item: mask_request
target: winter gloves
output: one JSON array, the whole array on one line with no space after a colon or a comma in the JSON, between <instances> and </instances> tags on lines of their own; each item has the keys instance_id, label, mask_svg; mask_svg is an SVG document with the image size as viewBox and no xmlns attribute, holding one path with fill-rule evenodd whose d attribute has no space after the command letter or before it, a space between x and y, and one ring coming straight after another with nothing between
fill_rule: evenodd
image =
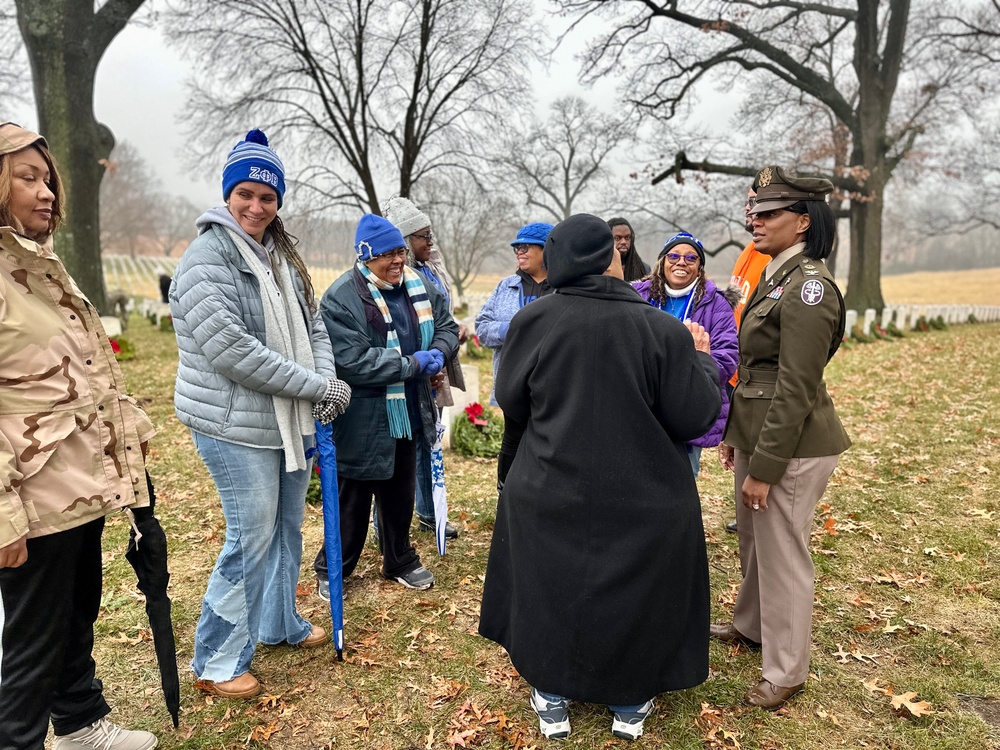
<instances>
[{"instance_id":1,"label":"winter gloves","mask_svg":"<svg viewBox=\"0 0 1000 750\"><path fill-rule=\"evenodd\" d=\"M428 351L417 351L413 356L419 366L420 374L426 376L432 376L438 374L445 365L444 355L439 349L432 349Z\"/></svg>"},{"instance_id":2,"label":"winter gloves","mask_svg":"<svg viewBox=\"0 0 1000 750\"><path fill-rule=\"evenodd\" d=\"M313 418L322 424L328 424L346 411L351 399L351 388L345 381L329 377L326 391L322 400L313 404L312 410Z\"/></svg>"}]
</instances>

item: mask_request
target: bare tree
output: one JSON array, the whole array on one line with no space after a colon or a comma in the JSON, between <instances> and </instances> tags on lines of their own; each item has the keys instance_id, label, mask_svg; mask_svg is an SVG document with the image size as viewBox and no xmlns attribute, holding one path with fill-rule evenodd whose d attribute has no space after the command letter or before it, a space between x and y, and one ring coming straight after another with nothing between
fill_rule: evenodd
<instances>
[{"instance_id":1,"label":"bare tree","mask_svg":"<svg viewBox=\"0 0 1000 750\"><path fill-rule=\"evenodd\" d=\"M540 208L557 222L569 217L585 198L591 198L591 210L596 210L596 195L599 181L609 175L609 160L614 152L629 141L630 130L624 121L616 115L607 115L577 96L566 96L553 101L547 116L531 125L526 131L514 133L504 145L503 152L495 158L498 165L523 192L528 206Z\"/></svg>"},{"instance_id":2,"label":"bare tree","mask_svg":"<svg viewBox=\"0 0 1000 750\"><path fill-rule=\"evenodd\" d=\"M1000 72L988 63L992 54L944 54L934 39L948 19L943 7L955 9L954 17L962 17L962 3L901 0L815 3L764 0L706 1L621 0L599 4L596 0L559 0L562 9L584 16L607 14L611 31L591 47L585 67L592 78L625 67L629 74L625 94L642 115L667 120L686 112L692 94L701 83L713 79L740 86L763 118L808 117L809 112L827 111L830 121L818 131L828 135L842 127L848 146L847 164L837 165L833 155L820 160L823 171L850 202L851 251L847 303L855 308L883 307L880 279L883 211L886 187L895 170L933 130L945 134L947 126L974 118L985 97L974 92L991 89ZM692 161L680 153L671 173L692 169L750 176L762 165L759 153L763 141L757 138L757 159L732 149L721 158ZM985 51L996 50L997 39L982 35L968 38Z\"/></svg>"},{"instance_id":3,"label":"bare tree","mask_svg":"<svg viewBox=\"0 0 1000 750\"><path fill-rule=\"evenodd\" d=\"M16 25L16 13L13 7L0 8L0 55L5 63L0 69L0 121L7 121L12 115L10 108L15 105L20 105L27 101L28 84L30 74L23 44Z\"/></svg>"},{"instance_id":4,"label":"bare tree","mask_svg":"<svg viewBox=\"0 0 1000 750\"><path fill-rule=\"evenodd\" d=\"M457 170L449 175L441 175L425 182L421 187L421 208L430 216L437 245L441 252L449 275L452 281L457 300L463 300L470 285L486 262L497 257L501 251L509 252L508 235L513 236L509 218L515 214L512 201L502 193L485 189L467 173Z\"/></svg>"},{"instance_id":5,"label":"bare tree","mask_svg":"<svg viewBox=\"0 0 1000 750\"><path fill-rule=\"evenodd\" d=\"M101 184L100 197L101 243L104 250L126 251L133 259L141 245L154 242L156 215L164 210L159 199L159 182L151 173L146 163L131 144L122 141L116 145L105 165L107 173Z\"/></svg>"},{"instance_id":6,"label":"bare tree","mask_svg":"<svg viewBox=\"0 0 1000 750\"><path fill-rule=\"evenodd\" d=\"M153 220L153 238L155 246L167 257L171 257L179 244L185 247L196 235L195 222L202 211L185 196L160 194L157 201L157 208Z\"/></svg>"},{"instance_id":7,"label":"bare tree","mask_svg":"<svg viewBox=\"0 0 1000 750\"><path fill-rule=\"evenodd\" d=\"M528 0L414 0L340 0L177 0L180 9L171 18L172 35L196 58L197 86L192 107L194 132L226 142L252 124L267 128L297 172L297 180L329 202L379 213L379 183L399 181L394 192L406 197L423 178L438 170L468 164L475 147L475 134L500 126L499 110L509 111L526 88L526 64L535 54L535 40L544 36L532 23Z\"/></svg>"},{"instance_id":8,"label":"bare tree","mask_svg":"<svg viewBox=\"0 0 1000 750\"><path fill-rule=\"evenodd\" d=\"M99 187L105 171L101 161L107 161L115 140L109 129L95 119L93 105L94 81L98 65L106 49L142 4L143 0L106 0L99 8L92 2L77 0L15 0L18 23L31 66L34 97L38 113L39 129L46 137L64 178L67 202L66 224L55 240L57 250L70 273L97 308L104 310L105 294L100 250Z\"/></svg>"}]
</instances>

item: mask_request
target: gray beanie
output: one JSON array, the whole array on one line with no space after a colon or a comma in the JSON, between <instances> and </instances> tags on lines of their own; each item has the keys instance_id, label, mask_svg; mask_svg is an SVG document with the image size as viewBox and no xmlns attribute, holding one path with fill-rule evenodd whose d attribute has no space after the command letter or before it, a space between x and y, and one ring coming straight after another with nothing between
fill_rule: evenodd
<instances>
[{"instance_id":1,"label":"gray beanie","mask_svg":"<svg viewBox=\"0 0 1000 750\"><path fill-rule=\"evenodd\" d=\"M418 209L416 205L409 199L397 196L389 199L382 204L382 215L388 220L406 237L431 224L429 217Z\"/></svg>"}]
</instances>

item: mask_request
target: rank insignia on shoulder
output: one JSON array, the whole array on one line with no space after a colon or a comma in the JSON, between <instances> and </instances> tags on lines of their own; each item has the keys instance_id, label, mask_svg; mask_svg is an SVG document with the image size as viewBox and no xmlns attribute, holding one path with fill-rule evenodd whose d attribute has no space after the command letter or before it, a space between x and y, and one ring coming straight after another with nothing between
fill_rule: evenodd
<instances>
[{"instance_id":1,"label":"rank insignia on shoulder","mask_svg":"<svg viewBox=\"0 0 1000 750\"><path fill-rule=\"evenodd\" d=\"M807 264L803 264L803 268L808 269L815 269L814 265L810 263L805 263Z\"/></svg>"},{"instance_id":2,"label":"rank insignia on shoulder","mask_svg":"<svg viewBox=\"0 0 1000 750\"><path fill-rule=\"evenodd\" d=\"M824 288L822 282L812 279L805 282L801 291L801 298L804 303L811 306L818 304L822 301L824 294Z\"/></svg>"},{"instance_id":3,"label":"rank insignia on shoulder","mask_svg":"<svg viewBox=\"0 0 1000 750\"><path fill-rule=\"evenodd\" d=\"M804 275L813 276L818 275L821 273L819 271L813 270L806 270L805 272L804 270Z\"/></svg>"},{"instance_id":4,"label":"rank insignia on shoulder","mask_svg":"<svg viewBox=\"0 0 1000 750\"><path fill-rule=\"evenodd\" d=\"M776 299L780 299L783 293L783 287L779 285L778 287L777 287L766 296L767 298Z\"/></svg>"}]
</instances>

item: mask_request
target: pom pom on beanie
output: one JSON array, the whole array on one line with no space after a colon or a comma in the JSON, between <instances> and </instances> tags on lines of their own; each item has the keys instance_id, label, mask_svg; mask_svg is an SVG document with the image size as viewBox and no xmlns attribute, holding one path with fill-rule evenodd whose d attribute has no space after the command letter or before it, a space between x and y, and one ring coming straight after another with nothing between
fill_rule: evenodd
<instances>
[{"instance_id":1,"label":"pom pom on beanie","mask_svg":"<svg viewBox=\"0 0 1000 750\"><path fill-rule=\"evenodd\" d=\"M247 134L246 138L238 143L229 154L223 171L222 184L224 200L228 200L232 191L239 183L249 181L271 186L277 193L279 209L282 204L285 191L284 166L275 152L270 148L266 135L260 129L252 129Z\"/></svg>"}]
</instances>

